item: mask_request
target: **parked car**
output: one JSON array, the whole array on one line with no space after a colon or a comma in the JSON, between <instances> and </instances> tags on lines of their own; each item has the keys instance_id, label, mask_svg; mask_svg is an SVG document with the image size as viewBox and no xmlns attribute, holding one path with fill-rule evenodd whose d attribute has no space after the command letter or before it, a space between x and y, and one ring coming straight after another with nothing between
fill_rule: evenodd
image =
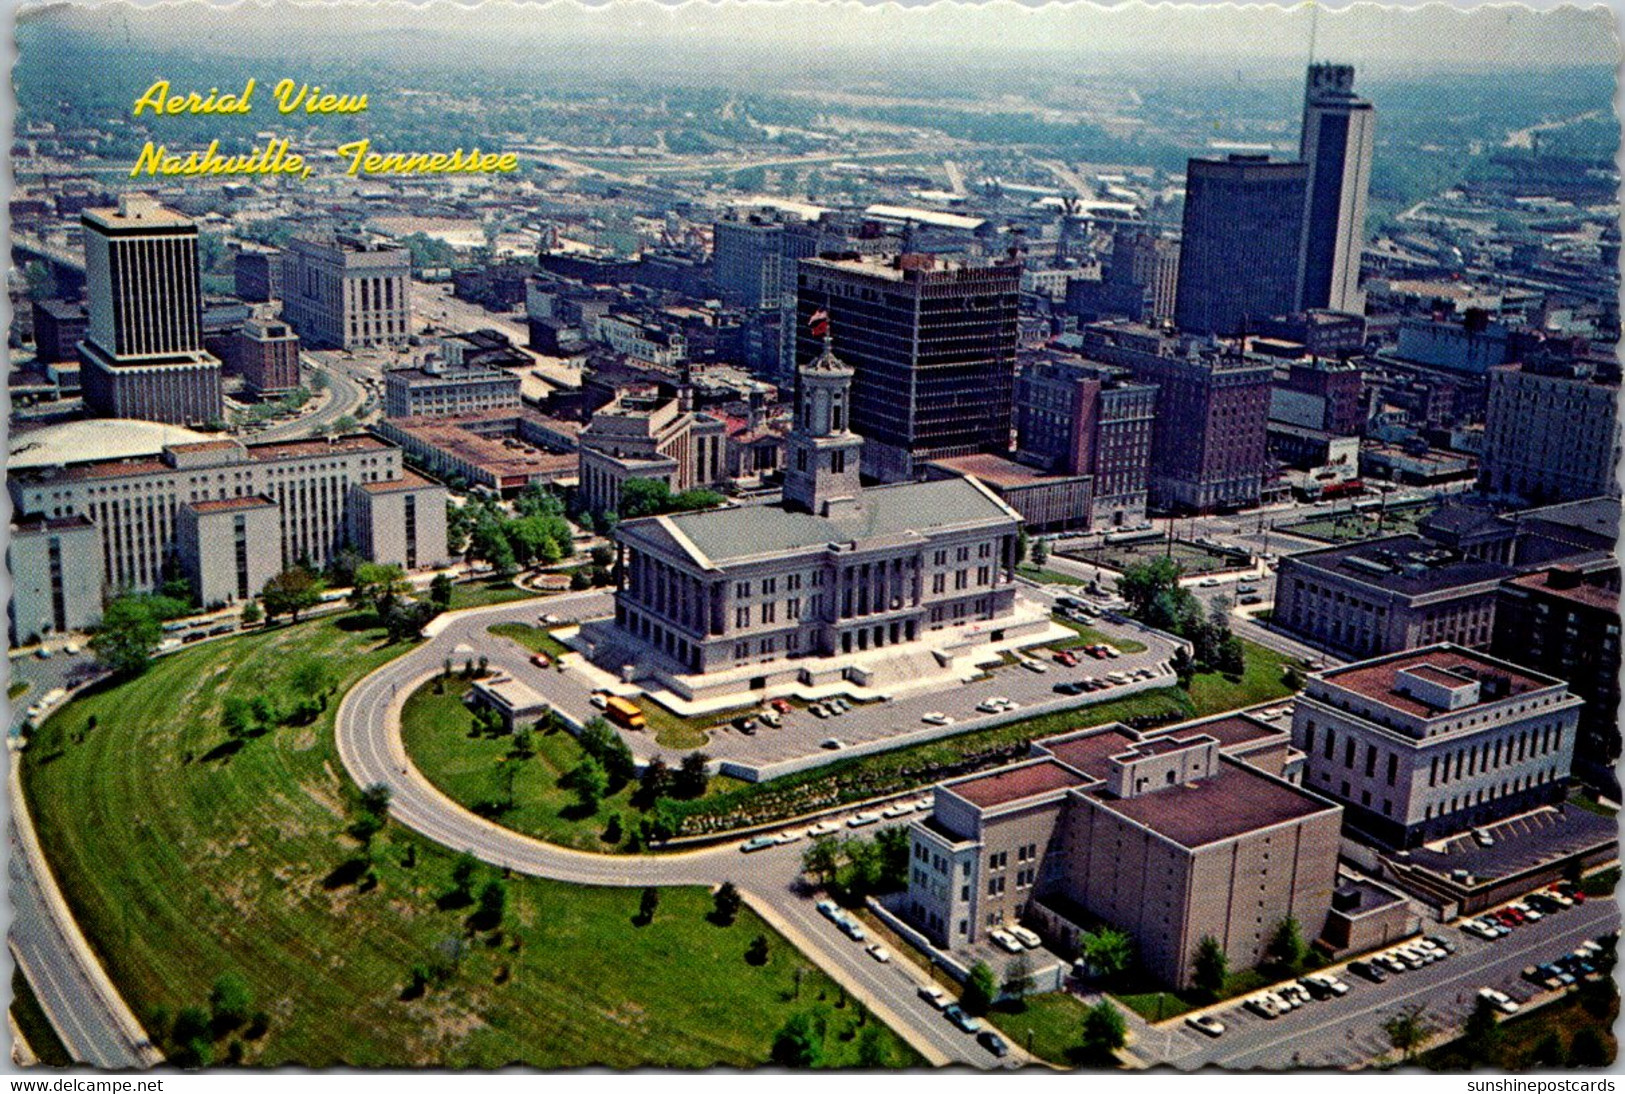
<instances>
[{"instance_id":1,"label":"parked car","mask_svg":"<svg viewBox=\"0 0 1625 1094\"><path fill-rule=\"evenodd\" d=\"M966 1014L958 1004L950 1004L943 1009L943 1014L951 1023L964 1032L975 1033L982 1029L982 1022L977 1018Z\"/></svg>"},{"instance_id":2,"label":"parked car","mask_svg":"<svg viewBox=\"0 0 1625 1094\"><path fill-rule=\"evenodd\" d=\"M1068 681L1054 685L1053 690L1055 693L1068 696L1075 696L1083 693L1086 689L1084 684L1080 681Z\"/></svg>"},{"instance_id":3,"label":"parked car","mask_svg":"<svg viewBox=\"0 0 1625 1094\"><path fill-rule=\"evenodd\" d=\"M912 803L897 803L881 811L881 817L888 819L893 819L910 814L914 811Z\"/></svg>"},{"instance_id":4,"label":"parked car","mask_svg":"<svg viewBox=\"0 0 1625 1094\"><path fill-rule=\"evenodd\" d=\"M996 928L988 932L988 937L1001 948L1010 953L1021 953L1024 948L1019 941L1004 929Z\"/></svg>"},{"instance_id":5,"label":"parked car","mask_svg":"<svg viewBox=\"0 0 1625 1094\"><path fill-rule=\"evenodd\" d=\"M881 943L876 942L869 945L866 949L866 953L879 963L889 963L891 958L889 951Z\"/></svg>"},{"instance_id":6,"label":"parked car","mask_svg":"<svg viewBox=\"0 0 1625 1094\"><path fill-rule=\"evenodd\" d=\"M829 712L823 704L814 704L809 707L809 712L819 719L824 719L829 717Z\"/></svg>"},{"instance_id":7,"label":"parked car","mask_svg":"<svg viewBox=\"0 0 1625 1094\"><path fill-rule=\"evenodd\" d=\"M941 712L933 711L924 714L921 719L923 722L934 725L945 725L952 724L955 719Z\"/></svg>"},{"instance_id":8,"label":"parked car","mask_svg":"<svg viewBox=\"0 0 1625 1094\"><path fill-rule=\"evenodd\" d=\"M775 837L767 836L758 836L744 842L741 846L741 851L748 853L765 849L777 845L778 841Z\"/></svg>"},{"instance_id":9,"label":"parked car","mask_svg":"<svg viewBox=\"0 0 1625 1094\"><path fill-rule=\"evenodd\" d=\"M850 916L844 916L839 925L840 929L852 940L861 942L866 939L866 933L861 923Z\"/></svg>"},{"instance_id":10,"label":"parked car","mask_svg":"<svg viewBox=\"0 0 1625 1094\"><path fill-rule=\"evenodd\" d=\"M1456 947L1454 943L1440 936L1434 935L1429 935L1424 940L1436 948L1442 950L1447 956L1456 952Z\"/></svg>"},{"instance_id":11,"label":"parked car","mask_svg":"<svg viewBox=\"0 0 1625 1094\"><path fill-rule=\"evenodd\" d=\"M1520 1005L1504 993L1489 987L1479 989L1478 996L1487 1000L1500 1012L1509 1015L1515 1013L1520 1009Z\"/></svg>"},{"instance_id":12,"label":"parked car","mask_svg":"<svg viewBox=\"0 0 1625 1094\"><path fill-rule=\"evenodd\" d=\"M601 710L606 710L608 705L608 698L603 692L593 692L589 697L589 701L594 708Z\"/></svg>"},{"instance_id":13,"label":"parked car","mask_svg":"<svg viewBox=\"0 0 1625 1094\"><path fill-rule=\"evenodd\" d=\"M1009 1047L1003 1038L991 1030L984 1030L978 1034L977 1041L981 1045L994 1056L1001 1059L1009 1055Z\"/></svg>"},{"instance_id":14,"label":"parked car","mask_svg":"<svg viewBox=\"0 0 1625 1094\"><path fill-rule=\"evenodd\" d=\"M759 718L762 723L772 728L779 728L782 724L782 719L780 715L777 711L770 709L765 709L759 713Z\"/></svg>"},{"instance_id":15,"label":"parked car","mask_svg":"<svg viewBox=\"0 0 1625 1094\"><path fill-rule=\"evenodd\" d=\"M1266 994L1260 994L1248 998L1243 1004L1244 1008L1266 1019L1274 1019L1281 1013L1279 1004L1274 997Z\"/></svg>"},{"instance_id":16,"label":"parked car","mask_svg":"<svg viewBox=\"0 0 1625 1094\"><path fill-rule=\"evenodd\" d=\"M541 668L545 668L550 667L551 661L547 654L541 652L537 652L531 656L530 663L535 666Z\"/></svg>"},{"instance_id":17,"label":"parked car","mask_svg":"<svg viewBox=\"0 0 1625 1094\"><path fill-rule=\"evenodd\" d=\"M1354 961L1348 967L1351 972L1373 983L1384 983L1388 977L1388 972L1381 966L1371 961Z\"/></svg>"},{"instance_id":18,"label":"parked car","mask_svg":"<svg viewBox=\"0 0 1625 1094\"><path fill-rule=\"evenodd\" d=\"M774 837L775 843L779 845L784 845L793 843L803 838L804 833L799 830L785 830Z\"/></svg>"},{"instance_id":19,"label":"parked car","mask_svg":"<svg viewBox=\"0 0 1625 1094\"><path fill-rule=\"evenodd\" d=\"M837 738L829 738L820 742L820 747L827 750L840 750L846 747L845 742Z\"/></svg>"},{"instance_id":20,"label":"parked car","mask_svg":"<svg viewBox=\"0 0 1625 1094\"><path fill-rule=\"evenodd\" d=\"M1485 940L1496 940L1500 935L1499 931L1484 922L1475 919L1466 921L1461 924L1461 929L1468 933Z\"/></svg>"},{"instance_id":21,"label":"parked car","mask_svg":"<svg viewBox=\"0 0 1625 1094\"><path fill-rule=\"evenodd\" d=\"M852 815L846 822L848 827L856 828L876 823L880 818L880 814L874 812L864 811Z\"/></svg>"},{"instance_id":22,"label":"parked car","mask_svg":"<svg viewBox=\"0 0 1625 1094\"><path fill-rule=\"evenodd\" d=\"M791 713L793 709L792 705L786 700L779 698L770 701L768 705L782 715L787 715Z\"/></svg>"},{"instance_id":23,"label":"parked car","mask_svg":"<svg viewBox=\"0 0 1625 1094\"><path fill-rule=\"evenodd\" d=\"M947 1006L948 995L941 987L934 984L920 986L917 990L919 997L929 1005L940 1010Z\"/></svg>"},{"instance_id":24,"label":"parked car","mask_svg":"<svg viewBox=\"0 0 1625 1094\"><path fill-rule=\"evenodd\" d=\"M1041 938L1034 931L1019 925L1008 925L1004 929L1025 947L1029 949L1038 948L1042 943Z\"/></svg>"},{"instance_id":25,"label":"parked car","mask_svg":"<svg viewBox=\"0 0 1625 1094\"><path fill-rule=\"evenodd\" d=\"M1060 650L1053 653L1053 660L1062 665L1068 667L1074 667L1077 663L1077 659L1075 655L1068 650Z\"/></svg>"},{"instance_id":26,"label":"parked car","mask_svg":"<svg viewBox=\"0 0 1625 1094\"><path fill-rule=\"evenodd\" d=\"M816 838L839 831L841 826L838 820L827 820L815 824L807 830L807 835L811 838Z\"/></svg>"},{"instance_id":27,"label":"parked car","mask_svg":"<svg viewBox=\"0 0 1625 1094\"><path fill-rule=\"evenodd\" d=\"M1040 661L1030 658L1020 658L1020 663L1022 667L1030 671L1041 674L1048 672L1048 667Z\"/></svg>"},{"instance_id":28,"label":"parked car","mask_svg":"<svg viewBox=\"0 0 1625 1094\"><path fill-rule=\"evenodd\" d=\"M1186 1024L1192 1028L1210 1037L1220 1037L1225 1031L1225 1025L1214 1017L1207 1015L1197 1015L1187 1018Z\"/></svg>"}]
</instances>

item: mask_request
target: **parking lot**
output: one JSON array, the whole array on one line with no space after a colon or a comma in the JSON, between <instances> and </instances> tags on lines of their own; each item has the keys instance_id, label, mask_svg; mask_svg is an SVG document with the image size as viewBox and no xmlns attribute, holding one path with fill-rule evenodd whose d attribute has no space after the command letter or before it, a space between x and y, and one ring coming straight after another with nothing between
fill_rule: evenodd
<instances>
[{"instance_id":1,"label":"parking lot","mask_svg":"<svg viewBox=\"0 0 1625 1094\"><path fill-rule=\"evenodd\" d=\"M1181 1017L1149 1032L1135 1052L1189 1070L1213 1063L1230 1068L1358 1067L1393 1051L1381 1024L1406 1008L1420 1007L1420 1019L1432 1031L1456 1030L1472 1010L1481 987L1501 991L1522 1009L1550 992L1522 978L1523 969L1562 958L1583 943L1619 928L1619 912L1612 900L1593 900L1512 929L1494 941L1478 938L1455 925L1425 924L1424 933L1441 938L1456 949L1449 957L1400 973L1390 973L1384 983L1373 983L1353 973L1343 964L1330 968L1351 990L1344 996L1309 1003L1271 1020L1245 1009L1242 997L1206 1010L1226 1026L1223 1035L1213 1038L1191 1029Z\"/></svg>"}]
</instances>

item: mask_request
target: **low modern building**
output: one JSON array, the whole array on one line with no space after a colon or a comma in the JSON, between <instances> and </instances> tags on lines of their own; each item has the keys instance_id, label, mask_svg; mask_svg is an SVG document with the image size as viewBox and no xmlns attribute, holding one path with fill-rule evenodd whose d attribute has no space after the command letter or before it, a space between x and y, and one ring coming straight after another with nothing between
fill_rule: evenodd
<instances>
[{"instance_id":1,"label":"low modern building","mask_svg":"<svg viewBox=\"0 0 1625 1094\"><path fill-rule=\"evenodd\" d=\"M974 476L1020 514L1028 531L1036 533L1053 533L1090 529L1093 512L1093 479L1090 475L1054 474L996 455L986 453L931 461L924 465L928 475Z\"/></svg>"},{"instance_id":2,"label":"low modern building","mask_svg":"<svg viewBox=\"0 0 1625 1094\"><path fill-rule=\"evenodd\" d=\"M104 595L124 589L143 591L156 588L163 580L166 565L183 553L177 540L179 522L198 520L199 530L191 542L213 549L225 542L213 517L258 509L266 498L276 509L275 533L257 526L246 547L254 557L254 573L275 572L302 560L318 566L328 565L341 547L358 542L370 532L358 522L364 487L389 483L416 495L419 512L443 511L446 488L422 479L405 479L401 450L369 434L254 444L123 422L98 445L103 434L78 422L33 432L20 455L15 442L8 484L15 512L52 520L83 516L93 524L100 560ZM418 530L414 554L422 567L443 565L449 558L441 523L425 522ZM217 576L236 565L204 558L200 564L216 588ZM249 507L207 507L182 516L186 507L214 501L253 500ZM234 578L218 577L218 585L236 588Z\"/></svg>"},{"instance_id":3,"label":"low modern building","mask_svg":"<svg viewBox=\"0 0 1625 1094\"><path fill-rule=\"evenodd\" d=\"M1273 625L1331 651L1361 658L1445 642L1487 650L1493 636L1500 583L1515 571L1500 563L1466 556L1415 535L1407 534L1301 553L1283 558L1277 577Z\"/></svg>"},{"instance_id":4,"label":"low modern building","mask_svg":"<svg viewBox=\"0 0 1625 1094\"><path fill-rule=\"evenodd\" d=\"M87 517L77 514L69 516L24 518L12 526L8 556L12 585L9 619L10 642L13 648L48 635L84 630L97 622L102 615L103 575L99 532Z\"/></svg>"},{"instance_id":5,"label":"low modern building","mask_svg":"<svg viewBox=\"0 0 1625 1094\"><path fill-rule=\"evenodd\" d=\"M371 426L377 435L397 445L427 472L445 479L456 479L506 495L530 485L574 482L578 466L577 446L580 426L574 422L548 417L526 408L501 408L442 417L383 418Z\"/></svg>"},{"instance_id":6,"label":"low modern building","mask_svg":"<svg viewBox=\"0 0 1625 1094\"><path fill-rule=\"evenodd\" d=\"M1581 701L1558 679L1454 645L1439 644L1312 674L1296 702L1292 744L1306 756L1304 785L1343 804L1348 826L1368 839L1392 848L1408 848L1563 800L1571 766Z\"/></svg>"},{"instance_id":7,"label":"low modern building","mask_svg":"<svg viewBox=\"0 0 1625 1094\"><path fill-rule=\"evenodd\" d=\"M597 664L629 679L652 677L682 697L850 680L867 683L886 670L911 675L945 663L935 659L1049 628L1048 615L1017 599L1013 570L1020 517L988 489L969 477L864 489L858 479L862 439L848 429L852 371L827 352L801 369L795 429L791 432L782 505L759 504L625 521L617 527L620 578L614 618L583 626L579 641ZM887 651L884 666L858 664L867 651Z\"/></svg>"},{"instance_id":8,"label":"low modern building","mask_svg":"<svg viewBox=\"0 0 1625 1094\"><path fill-rule=\"evenodd\" d=\"M1144 733L1114 724L1033 742L1031 759L943 784L936 789L933 813L911 827L910 885L900 909L935 945L953 948L972 946L999 925L1026 921L1063 946L1075 946L1079 933L1103 921L1133 936L1142 966L1161 981L1182 987L1190 984L1197 947L1205 936L1220 942L1233 970L1258 964L1280 922L1292 918L1308 938L1322 933L1336 884L1341 808L1289 781L1299 761L1284 731L1248 714L1232 714Z\"/></svg>"},{"instance_id":9,"label":"low modern building","mask_svg":"<svg viewBox=\"0 0 1625 1094\"><path fill-rule=\"evenodd\" d=\"M394 418L419 417L440 417L494 409L518 408L521 404L521 377L503 369L479 365L466 366L436 361L419 368L393 369L385 372L385 415Z\"/></svg>"},{"instance_id":10,"label":"low modern building","mask_svg":"<svg viewBox=\"0 0 1625 1094\"><path fill-rule=\"evenodd\" d=\"M261 494L185 502L176 508L174 549L182 571L191 583L194 597L202 605L222 605L246 600L257 595L281 569L280 553L264 550L263 545L280 539L280 512L277 504Z\"/></svg>"}]
</instances>

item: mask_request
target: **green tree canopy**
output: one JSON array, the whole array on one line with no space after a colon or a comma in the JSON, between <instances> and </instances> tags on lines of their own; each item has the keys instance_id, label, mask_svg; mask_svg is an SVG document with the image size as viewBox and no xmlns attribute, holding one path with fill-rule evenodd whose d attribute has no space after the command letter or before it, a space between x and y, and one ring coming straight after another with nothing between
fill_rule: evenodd
<instances>
[{"instance_id":1,"label":"green tree canopy","mask_svg":"<svg viewBox=\"0 0 1625 1094\"><path fill-rule=\"evenodd\" d=\"M99 628L89 641L90 647L101 661L117 676L126 677L138 675L150 664L151 652L162 637L161 622L146 599L120 596L110 601L104 611Z\"/></svg>"}]
</instances>

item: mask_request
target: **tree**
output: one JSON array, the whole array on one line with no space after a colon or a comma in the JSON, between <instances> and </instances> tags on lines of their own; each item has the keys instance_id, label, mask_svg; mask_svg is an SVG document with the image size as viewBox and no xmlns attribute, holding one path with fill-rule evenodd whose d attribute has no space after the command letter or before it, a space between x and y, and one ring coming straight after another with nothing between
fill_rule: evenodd
<instances>
[{"instance_id":1,"label":"tree","mask_svg":"<svg viewBox=\"0 0 1625 1094\"><path fill-rule=\"evenodd\" d=\"M454 891L466 900L472 892L473 881L479 866L479 860L469 852L464 851L454 862L451 873Z\"/></svg>"},{"instance_id":2,"label":"tree","mask_svg":"<svg viewBox=\"0 0 1625 1094\"><path fill-rule=\"evenodd\" d=\"M807 1069L820 1067L824 1061L825 1023L821 1015L815 1012L801 1012L791 1016L774 1036L770 1055L773 1063L781 1067Z\"/></svg>"},{"instance_id":3,"label":"tree","mask_svg":"<svg viewBox=\"0 0 1625 1094\"><path fill-rule=\"evenodd\" d=\"M1006 967L1001 987L1001 995L1014 1001L1019 1009L1024 1007L1025 999L1036 988L1030 965L1025 956L1019 956Z\"/></svg>"},{"instance_id":4,"label":"tree","mask_svg":"<svg viewBox=\"0 0 1625 1094\"><path fill-rule=\"evenodd\" d=\"M669 792L671 776L670 768L662 758L656 756L647 763L640 778L639 787L632 799L633 805L640 809L645 810L652 808L659 798Z\"/></svg>"},{"instance_id":5,"label":"tree","mask_svg":"<svg viewBox=\"0 0 1625 1094\"><path fill-rule=\"evenodd\" d=\"M198 1006L187 1006L177 1012L170 1038L172 1047L168 1054L171 1063L183 1068L200 1068L209 1066L213 1059L211 1017L208 1011Z\"/></svg>"},{"instance_id":6,"label":"tree","mask_svg":"<svg viewBox=\"0 0 1625 1094\"><path fill-rule=\"evenodd\" d=\"M1531 1067L1542 1068L1560 1068L1566 1065L1566 1055L1561 1037L1554 1031L1547 1031L1533 1047L1527 1062Z\"/></svg>"},{"instance_id":7,"label":"tree","mask_svg":"<svg viewBox=\"0 0 1625 1094\"><path fill-rule=\"evenodd\" d=\"M644 888L641 894L638 915L638 920L644 925L651 923L658 908L659 902L659 893L657 888L650 886Z\"/></svg>"},{"instance_id":8,"label":"tree","mask_svg":"<svg viewBox=\"0 0 1625 1094\"><path fill-rule=\"evenodd\" d=\"M1219 941L1211 935L1204 935L1199 941L1194 959L1193 982L1195 987L1214 999L1222 992L1228 972L1228 956Z\"/></svg>"},{"instance_id":9,"label":"tree","mask_svg":"<svg viewBox=\"0 0 1625 1094\"><path fill-rule=\"evenodd\" d=\"M482 929L494 929L502 923L506 905L506 888L500 880L494 879L485 884L480 891L475 921Z\"/></svg>"},{"instance_id":10,"label":"tree","mask_svg":"<svg viewBox=\"0 0 1625 1094\"><path fill-rule=\"evenodd\" d=\"M1495 1005L1487 998L1477 996L1472 1010L1465 1022L1462 1031L1463 1050L1475 1065L1496 1066L1502 1039L1502 1033L1498 1020Z\"/></svg>"},{"instance_id":11,"label":"tree","mask_svg":"<svg viewBox=\"0 0 1625 1094\"><path fill-rule=\"evenodd\" d=\"M1175 650L1170 660L1170 665L1181 687L1189 687L1196 670L1195 664L1186 646L1180 645Z\"/></svg>"},{"instance_id":12,"label":"tree","mask_svg":"<svg viewBox=\"0 0 1625 1094\"><path fill-rule=\"evenodd\" d=\"M239 1028L247 1022L252 1008L252 999L247 986L242 977L233 971L219 975L212 986L209 998L212 1031L218 1036Z\"/></svg>"},{"instance_id":13,"label":"tree","mask_svg":"<svg viewBox=\"0 0 1625 1094\"><path fill-rule=\"evenodd\" d=\"M601 717L594 717L584 725L578 740L583 750L601 765L608 779L608 793L614 793L631 781L636 771L635 759L630 749L615 730Z\"/></svg>"},{"instance_id":14,"label":"tree","mask_svg":"<svg viewBox=\"0 0 1625 1094\"><path fill-rule=\"evenodd\" d=\"M1576 1032L1571 1040L1568 1057L1569 1066L1579 1068L1600 1068L1609 1066L1613 1061L1613 1056L1599 1032L1594 1026L1586 1025Z\"/></svg>"},{"instance_id":15,"label":"tree","mask_svg":"<svg viewBox=\"0 0 1625 1094\"><path fill-rule=\"evenodd\" d=\"M132 677L144 672L150 662L151 652L162 636L161 622L148 603L141 599L129 597L117 597L107 605L97 632L90 638L89 645L98 657L117 677Z\"/></svg>"},{"instance_id":16,"label":"tree","mask_svg":"<svg viewBox=\"0 0 1625 1094\"><path fill-rule=\"evenodd\" d=\"M1225 675L1240 676L1246 671L1245 648L1241 638L1227 632L1219 642L1214 662L1217 669Z\"/></svg>"},{"instance_id":17,"label":"tree","mask_svg":"<svg viewBox=\"0 0 1625 1094\"><path fill-rule=\"evenodd\" d=\"M624 520L661 513L669 510L672 499L669 484L663 479L634 479L627 480L622 486L620 501L617 511Z\"/></svg>"},{"instance_id":18,"label":"tree","mask_svg":"<svg viewBox=\"0 0 1625 1094\"><path fill-rule=\"evenodd\" d=\"M358 607L370 605L382 616L391 600L410 594L412 587L403 570L398 565L367 562L357 567L354 575L351 602Z\"/></svg>"},{"instance_id":19,"label":"tree","mask_svg":"<svg viewBox=\"0 0 1625 1094\"><path fill-rule=\"evenodd\" d=\"M1126 1025L1120 1012L1109 1002L1103 1000L1089 1008L1084 1015L1078 1052L1081 1062L1087 1066L1112 1067L1117 1065L1116 1052L1126 1044Z\"/></svg>"},{"instance_id":20,"label":"tree","mask_svg":"<svg viewBox=\"0 0 1625 1094\"><path fill-rule=\"evenodd\" d=\"M803 871L815 877L821 885L827 885L834 879L841 862L841 853L839 841L831 834L815 838L803 854Z\"/></svg>"},{"instance_id":21,"label":"tree","mask_svg":"<svg viewBox=\"0 0 1625 1094\"><path fill-rule=\"evenodd\" d=\"M768 962L770 953L768 940L765 935L759 933L753 939L746 951L745 957L746 963L756 967L765 966Z\"/></svg>"},{"instance_id":22,"label":"tree","mask_svg":"<svg viewBox=\"0 0 1625 1094\"><path fill-rule=\"evenodd\" d=\"M302 695L313 696L328 691L334 684L334 673L330 661L314 657L305 657L296 662L289 674L289 681L292 687Z\"/></svg>"},{"instance_id":23,"label":"tree","mask_svg":"<svg viewBox=\"0 0 1625 1094\"><path fill-rule=\"evenodd\" d=\"M858 1067L871 1070L883 1070L893 1066L890 1052L887 1047L883 1030L880 1025L871 1023L863 1028L858 1037Z\"/></svg>"},{"instance_id":24,"label":"tree","mask_svg":"<svg viewBox=\"0 0 1625 1094\"><path fill-rule=\"evenodd\" d=\"M713 919L717 924L725 926L732 925L736 920L742 905L742 897L736 886L730 881L726 881L715 891Z\"/></svg>"},{"instance_id":25,"label":"tree","mask_svg":"<svg viewBox=\"0 0 1625 1094\"><path fill-rule=\"evenodd\" d=\"M1125 973L1134 962L1134 942L1125 932L1109 927L1103 927L1096 931L1085 933L1079 940L1081 957L1097 977L1104 981L1110 981Z\"/></svg>"},{"instance_id":26,"label":"tree","mask_svg":"<svg viewBox=\"0 0 1625 1094\"><path fill-rule=\"evenodd\" d=\"M1048 538L1040 537L1032 543L1031 556L1033 565L1038 568L1042 568L1047 564L1049 557L1049 547Z\"/></svg>"},{"instance_id":27,"label":"tree","mask_svg":"<svg viewBox=\"0 0 1625 1094\"><path fill-rule=\"evenodd\" d=\"M361 791L359 800L362 810L367 814L382 818L387 815L392 795L390 787L382 783L376 783L368 786Z\"/></svg>"},{"instance_id":28,"label":"tree","mask_svg":"<svg viewBox=\"0 0 1625 1094\"><path fill-rule=\"evenodd\" d=\"M960 1005L966 1013L976 1016L986 1015L995 1000L997 986L992 968L985 962L978 961L970 970L961 992Z\"/></svg>"},{"instance_id":29,"label":"tree","mask_svg":"<svg viewBox=\"0 0 1625 1094\"><path fill-rule=\"evenodd\" d=\"M298 623L300 613L318 604L325 586L320 577L305 567L296 565L272 577L266 584L262 593L262 599L267 617L273 619L283 615L291 615L293 622Z\"/></svg>"},{"instance_id":30,"label":"tree","mask_svg":"<svg viewBox=\"0 0 1625 1094\"><path fill-rule=\"evenodd\" d=\"M250 599L244 602L241 614L241 621L243 625L250 626L258 624L264 615L257 601Z\"/></svg>"},{"instance_id":31,"label":"tree","mask_svg":"<svg viewBox=\"0 0 1625 1094\"><path fill-rule=\"evenodd\" d=\"M693 799L703 796L708 786L708 776L706 770L709 759L704 753L696 752L685 756L672 782L671 792L673 797L681 799Z\"/></svg>"},{"instance_id":32,"label":"tree","mask_svg":"<svg viewBox=\"0 0 1625 1094\"><path fill-rule=\"evenodd\" d=\"M608 779L601 764L591 756L587 756L580 764L568 771L560 781L560 785L575 792L579 811L583 814L590 815L596 811L608 788Z\"/></svg>"},{"instance_id":33,"label":"tree","mask_svg":"<svg viewBox=\"0 0 1625 1094\"><path fill-rule=\"evenodd\" d=\"M1383 1022L1381 1028L1388 1037L1393 1048L1401 1053L1404 1060L1408 1062L1415 1050L1427 1035L1421 1019L1422 1007L1418 1005L1407 1008L1395 1013Z\"/></svg>"},{"instance_id":34,"label":"tree","mask_svg":"<svg viewBox=\"0 0 1625 1094\"><path fill-rule=\"evenodd\" d=\"M435 607L441 610L447 610L450 606L454 588L451 577L444 573L438 573L432 580L430 586L430 600Z\"/></svg>"},{"instance_id":35,"label":"tree","mask_svg":"<svg viewBox=\"0 0 1625 1094\"><path fill-rule=\"evenodd\" d=\"M1155 608L1158 598L1181 590L1177 582L1182 572L1179 564L1168 558L1158 558L1146 562L1125 567L1117 583L1117 593L1128 603L1130 615L1143 620L1155 614Z\"/></svg>"},{"instance_id":36,"label":"tree","mask_svg":"<svg viewBox=\"0 0 1625 1094\"><path fill-rule=\"evenodd\" d=\"M1018 530L1018 536L1016 546L1016 564L1019 565L1026 561L1029 551L1030 540L1024 527Z\"/></svg>"},{"instance_id":37,"label":"tree","mask_svg":"<svg viewBox=\"0 0 1625 1094\"><path fill-rule=\"evenodd\" d=\"M1303 939L1300 926L1294 917L1289 916L1278 924L1267 945L1265 953L1267 962L1285 972L1295 972L1302 963L1307 949Z\"/></svg>"}]
</instances>

